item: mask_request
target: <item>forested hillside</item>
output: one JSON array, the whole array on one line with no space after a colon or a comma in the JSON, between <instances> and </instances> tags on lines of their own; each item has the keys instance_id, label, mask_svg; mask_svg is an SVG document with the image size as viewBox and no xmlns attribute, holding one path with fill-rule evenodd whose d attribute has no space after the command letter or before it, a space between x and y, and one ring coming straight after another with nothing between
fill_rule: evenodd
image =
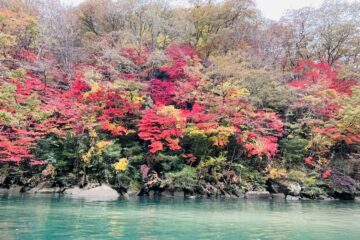
<instances>
[{"instance_id":1,"label":"forested hillside","mask_svg":"<svg viewBox=\"0 0 360 240\"><path fill-rule=\"evenodd\" d=\"M252 0L194 1L186 1L88 0L75 7L68 7L55 0L1 0L0 8L0 186L7 187L16 184L23 186L25 191L44 181L59 187L100 183L106 183L123 193L136 189L143 193L180 190L190 195L237 196L246 191L263 191L280 192L315 199L325 195L350 200L355 196L360 176L360 3L348 3L344 1L326 0L319 9L307 8L290 11L279 21L265 20Z\"/></svg>"}]
</instances>

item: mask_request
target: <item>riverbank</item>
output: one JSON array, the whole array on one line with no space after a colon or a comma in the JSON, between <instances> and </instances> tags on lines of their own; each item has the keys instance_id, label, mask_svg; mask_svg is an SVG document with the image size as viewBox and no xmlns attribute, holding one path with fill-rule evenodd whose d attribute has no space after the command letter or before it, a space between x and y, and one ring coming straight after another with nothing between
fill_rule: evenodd
<instances>
[{"instance_id":1,"label":"riverbank","mask_svg":"<svg viewBox=\"0 0 360 240\"><path fill-rule=\"evenodd\" d=\"M144 196L155 197L211 198L256 199L276 199L299 200L354 200L356 196L360 196L360 189L357 182L349 176L337 174L334 174L324 181L320 181L310 177L305 178L299 173L286 175L270 173L268 177L253 177L246 179L232 171L224 172L221 177L204 179L192 177L190 182L187 172L177 175L165 175L165 177L161 177L154 171L150 172L140 181L135 184L129 184L115 179L106 181L98 181L95 174L80 174L68 173L61 174L56 172L55 168L50 163L47 166L31 172L27 170L22 174L15 172L0 173L0 193L17 194L21 193L30 194L61 194L88 198L103 199L132 198ZM255 176L255 172L251 172L251 176Z\"/></svg>"},{"instance_id":2,"label":"riverbank","mask_svg":"<svg viewBox=\"0 0 360 240\"><path fill-rule=\"evenodd\" d=\"M300 186L297 192L290 192L285 188L279 189L276 191L253 191L237 192L234 194L223 191L216 191L216 188L210 195L208 191L206 194L199 192L190 192L189 190L169 188L147 189L133 189L115 188L107 184L99 184L93 183L82 187L76 186L63 187L55 186L49 182L42 182L32 188L26 186L12 185L7 188L0 188L0 195L16 195L23 194L31 196L34 195L43 195L56 194L78 198L82 198L103 201L116 200L121 198L132 199L140 197L159 198L179 198L202 199L229 199L270 200L288 200L292 201L301 200L303 201L312 200L328 201L333 200L353 200L360 201L359 193L355 193L353 198L345 198L346 193L343 193L344 198L336 197L337 195L321 195L315 198L311 198L304 194Z\"/></svg>"}]
</instances>

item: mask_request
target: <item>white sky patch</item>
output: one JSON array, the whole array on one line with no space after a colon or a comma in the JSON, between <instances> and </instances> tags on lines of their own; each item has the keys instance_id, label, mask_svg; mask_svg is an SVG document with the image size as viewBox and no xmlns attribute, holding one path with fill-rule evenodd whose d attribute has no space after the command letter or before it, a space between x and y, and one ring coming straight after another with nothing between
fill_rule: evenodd
<instances>
[{"instance_id":1,"label":"white sky patch","mask_svg":"<svg viewBox=\"0 0 360 240\"><path fill-rule=\"evenodd\" d=\"M287 9L288 10L295 9L299 9L305 7L312 7L316 8L320 7L320 6L323 1L324 0L255 0L257 6L261 11L264 17L274 20L278 20L283 16ZM67 5L72 6L70 5L75 6L79 4L85 0L60 0ZM181 2L183 0L177 0L177 2ZM185 3L188 0L184 0ZM351 0L346 0L349 1L353 1Z\"/></svg>"},{"instance_id":2,"label":"white sky patch","mask_svg":"<svg viewBox=\"0 0 360 240\"><path fill-rule=\"evenodd\" d=\"M305 7L310 7L317 8L321 6L322 0L256 0L256 3L258 7L261 11L264 17L274 20L278 20L285 14L286 10L297 9L299 9Z\"/></svg>"},{"instance_id":3,"label":"white sky patch","mask_svg":"<svg viewBox=\"0 0 360 240\"><path fill-rule=\"evenodd\" d=\"M60 0L67 5L71 6L75 6L79 4L85 0Z\"/></svg>"}]
</instances>

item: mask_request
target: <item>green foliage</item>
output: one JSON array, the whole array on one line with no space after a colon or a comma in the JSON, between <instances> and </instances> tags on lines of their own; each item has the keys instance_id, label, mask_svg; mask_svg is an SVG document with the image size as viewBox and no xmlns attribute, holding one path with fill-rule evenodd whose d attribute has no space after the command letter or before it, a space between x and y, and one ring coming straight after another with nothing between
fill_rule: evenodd
<instances>
[{"instance_id":1,"label":"green foliage","mask_svg":"<svg viewBox=\"0 0 360 240\"><path fill-rule=\"evenodd\" d=\"M281 179L288 178L288 171L287 173L286 169L282 168L271 168L269 171L268 178L271 179L275 180L277 179Z\"/></svg>"},{"instance_id":2,"label":"green foliage","mask_svg":"<svg viewBox=\"0 0 360 240\"><path fill-rule=\"evenodd\" d=\"M120 144L116 143L113 144L104 149L104 158L109 159L119 159L121 157L121 153L122 149Z\"/></svg>"},{"instance_id":3,"label":"green foliage","mask_svg":"<svg viewBox=\"0 0 360 240\"><path fill-rule=\"evenodd\" d=\"M202 134L193 134L189 135L185 135L182 142L182 147L186 149L189 149L189 152L193 153L196 156L206 156L208 153L210 149L211 144L209 140L206 135Z\"/></svg>"},{"instance_id":4,"label":"green foliage","mask_svg":"<svg viewBox=\"0 0 360 240\"><path fill-rule=\"evenodd\" d=\"M134 143L123 146L123 155L127 157L129 159L134 163L141 164L145 163L145 153L143 149L140 145L139 143L135 142Z\"/></svg>"},{"instance_id":5,"label":"green foliage","mask_svg":"<svg viewBox=\"0 0 360 240\"><path fill-rule=\"evenodd\" d=\"M290 167L295 166L301 165L304 163L304 159L309 151L306 148L308 144L308 141L298 136L288 135L287 138L284 138L280 140L279 145L285 165Z\"/></svg>"},{"instance_id":6,"label":"green foliage","mask_svg":"<svg viewBox=\"0 0 360 240\"><path fill-rule=\"evenodd\" d=\"M250 168L246 168L240 173L241 179L241 186L244 190L251 191L262 191L266 189L266 179L262 173L254 169Z\"/></svg>"},{"instance_id":7,"label":"green foliage","mask_svg":"<svg viewBox=\"0 0 360 240\"><path fill-rule=\"evenodd\" d=\"M109 173L108 182L116 186L120 186L124 188L139 189L141 188L141 175L139 169L140 168L133 167L130 161L130 164L127 170L123 172L114 172L113 168L109 169L108 172Z\"/></svg>"},{"instance_id":8,"label":"green foliage","mask_svg":"<svg viewBox=\"0 0 360 240\"><path fill-rule=\"evenodd\" d=\"M197 167L197 171L200 179L211 182L217 182L222 177L222 173L226 166L226 159L225 155L219 155L221 156L213 157L209 157L202 159L200 163Z\"/></svg>"},{"instance_id":9,"label":"green foliage","mask_svg":"<svg viewBox=\"0 0 360 240\"><path fill-rule=\"evenodd\" d=\"M189 166L185 166L181 171L175 172L170 172L165 175L167 182L177 188L186 189L190 189L195 186L197 182L197 178L196 169L192 167Z\"/></svg>"},{"instance_id":10,"label":"green foliage","mask_svg":"<svg viewBox=\"0 0 360 240\"><path fill-rule=\"evenodd\" d=\"M289 171L288 175L288 179L292 181L294 181L300 183L304 182L305 181L306 173L304 171L296 170L293 169Z\"/></svg>"},{"instance_id":11,"label":"green foliage","mask_svg":"<svg viewBox=\"0 0 360 240\"><path fill-rule=\"evenodd\" d=\"M12 79L16 81L20 81L25 75L26 73L26 69L22 68L18 68L16 69L11 71L5 72L5 76Z\"/></svg>"},{"instance_id":12,"label":"green foliage","mask_svg":"<svg viewBox=\"0 0 360 240\"><path fill-rule=\"evenodd\" d=\"M322 180L319 180L319 176L315 175L313 176L309 176L305 178L302 188L303 188L303 194L311 198L315 198L326 193L323 186L326 186L326 182L325 184Z\"/></svg>"},{"instance_id":13,"label":"green foliage","mask_svg":"<svg viewBox=\"0 0 360 240\"><path fill-rule=\"evenodd\" d=\"M155 156L154 163L154 167L158 167L161 173L162 172L166 172L180 170L184 166L184 162L181 157L180 158L177 154L165 153L160 153Z\"/></svg>"},{"instance_id":14,"label":"green foliage","mask_svg":"<svg viewBox=\"0 0 360 240\"><path fill-rule=\"evenodd\" d=\"M38 159L43 160L52 164L56 168L60 175L68 173L74 171L77 164L79 144L75 136L69 133L64 140L55 135L50 135L47 137L39 140L36 148L34 149L35 155Z\"/></svg>"},{"instance_id":15,"label":"green foliage","mask_svg":"<svg viewBox=\"0 0 360 240\"><path fill-rule=\"evenodd\" d=\"M245 88L249 90L250 96L250 101L256 106L262 108L266 108L275 110L278 112L282 113L286 112L289 107L295 99L295 93L285 85L279 80L278 76L273 76L273 72L267 72L261 69L257 71L252 71L247 77L246 74L240 84Z\"/></svg>"}]
</instances>

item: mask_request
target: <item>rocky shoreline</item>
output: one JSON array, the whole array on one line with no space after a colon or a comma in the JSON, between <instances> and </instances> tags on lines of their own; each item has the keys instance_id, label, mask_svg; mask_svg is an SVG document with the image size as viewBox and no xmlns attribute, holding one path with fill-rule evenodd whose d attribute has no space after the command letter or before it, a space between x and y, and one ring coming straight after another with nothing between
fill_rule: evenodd
<instances>
[{"instance_id":1,"label":"rocky shoreline","mask_svg":"<svg viewBox=\"0 0 360 240\"><path fill-rule=\"evenodd\" d=\"M119 183L115 184L101 182L92 180L72 174L65 176L56 176L46 169L41 174L26 176L22 176L7 174L0 174L0 194L6 194L10 195L21 194L59 194L67 196L82 198L87 198L97 200L115 200L119 198L124 198L128 199L145 196L150 197L158 197L209 198L250 199L266 199L307 200L355 200L356 196L360 196L356 181L347 176L338 176L330 181L328 184L317 185L316 188L309 188L300 181L295 181L288 178L269 178L263 186L256 188L244 188L239 181L212 181L200 180L193 184L180 186L167 182L156 176L149 175L143 183L136 188Z\"/></svg>"},{"instance_id":2,"label":"rocky shoreline","mask_svg":"<svg viewBox=\"0 0 360 240\"><path fill-rule=\"evenodd\" d=\"M347 193L341 193L344 195L321 195L314 198L310 198L301 191L300 185L291 186L288 188L283 186L275 190L271 188L271 191L251 191L230 193L223 191L216 192L216 189L211 193L197 192L181 189L171 188L133 189L116 188L107 184L102 184L90 183L83 187L77 186L71 186L65 187L55 186L50 182L42 182L34 187L30 188L28 186L12 185L7 188L0 187L0 195L15 195L24 194L28 195L57 194L77 198L81 198L99 201L103 201L116 200L120 198L130 199L144 196L152 198L156 197L163 198L204 198L237 199L260 200L285 200L289 201L304 200L358 200L355 193L349 198ZM348 196L346 197L338 197L340 196Z\"/></svg>"}]
</instances>

